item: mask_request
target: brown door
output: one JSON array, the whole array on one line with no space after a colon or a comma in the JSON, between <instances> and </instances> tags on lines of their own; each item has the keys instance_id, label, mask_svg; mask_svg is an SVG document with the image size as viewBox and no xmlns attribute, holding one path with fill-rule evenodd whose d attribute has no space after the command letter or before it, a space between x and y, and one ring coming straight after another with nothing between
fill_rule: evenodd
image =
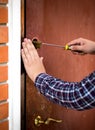
<instances>
[{"instance_id":1,"label":"brown door","mask_svg":"<svg viewBox=\"0 0 95 130\"><path fill-rule=\"evenodd\" d=\"M31 39L35 36L39 38L41 41L46 42L60 44L64 45L70 41L77 38L81 37L89 39L95 41L95 0L72 0L74 1L68 0L27 0L26 3L26 37ZM26 78L26 130L61 130L95 130L95 109L84 111L79 111L68 109L62 106L60 106L49 101L42 95L37 91L34 85L31 80L27 77ZM39 54L44 57L44 62L47 72L48 73L56 77L69 81L79 81L85 76L92 72L95 68L95 56L88 55L84 56L73 55L70 51L65 51L61 49L56 48L52 47L44 46L39 50ZM42 120L46 121L45 120L50 117L54 119L61 120L63 121L60 123L55 122L51 121L48 125L42 124L40 126L36 126L34 123L35 118L39 115L40 117L41 115Z\"/></svg>"}]
</instances>

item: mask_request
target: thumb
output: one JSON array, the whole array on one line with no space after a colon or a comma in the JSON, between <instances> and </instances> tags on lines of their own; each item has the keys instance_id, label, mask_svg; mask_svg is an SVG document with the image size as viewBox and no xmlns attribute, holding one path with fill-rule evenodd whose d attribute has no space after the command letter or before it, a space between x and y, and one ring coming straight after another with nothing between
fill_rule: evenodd
<instances>
[{"instance_id":1,"label":"thumb","mask_svg":"<svg viewBox=\"0 0 95 130\"><path fill-rule=\"evenodd\" d=\"M74 46L70 46L70 49L73 51L83 51L83 50L82 46L76 45Z\"/></svg>"},{"instance_id":2,"label":"thumb","mask_svg":"<svg viewBox=\"0 0 95 130\"><path fill-rule=\"evenodd\" d=\"M85 51L84 51L82 46L71 46L70 48L73 53L74 51L74 54L78 54L82 55L86 54Z\"/></svg>"},{"instance_id":3,"label":"thumb","mask_svg":"<svg viewBox=\"0 0 95 130\"><path fill-rule=\"evenodd\" d=\"M40 57L40 58L40 59L42 63L44 58L42 57Z\"/></svg>"}]
</instances>

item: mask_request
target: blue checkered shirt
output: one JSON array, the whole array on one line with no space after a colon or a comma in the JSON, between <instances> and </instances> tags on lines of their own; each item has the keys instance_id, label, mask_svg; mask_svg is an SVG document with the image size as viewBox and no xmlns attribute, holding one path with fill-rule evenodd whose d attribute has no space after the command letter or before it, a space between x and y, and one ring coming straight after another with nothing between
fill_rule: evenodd
<instances>
[{"instance_id":1,"label":"blue checkered shirt","mask_svg":"<svg viewBox=\"0 0 95 130\"><path fill-rule=\"evenodd\" d=\"M35 85L39 90L42 94L50 100L63 106L74 109L79 110L83 110L93 108L95 107L95 70L94 72L90 74L90 75L86 77L80 82L70 82L64 81L49 75L44 73L39 74L36 79L35 81Z\"/></svg>"}]
</instances>

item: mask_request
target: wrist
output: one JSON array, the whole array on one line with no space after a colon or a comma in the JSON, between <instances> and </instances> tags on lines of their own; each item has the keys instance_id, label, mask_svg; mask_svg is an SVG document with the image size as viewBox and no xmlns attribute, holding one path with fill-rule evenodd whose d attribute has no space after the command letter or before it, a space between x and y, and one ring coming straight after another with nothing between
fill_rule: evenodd
<instances>
[{"instance_id":1,"label":"wrist","mask_svg":"<svg viewBox=\"0 0 95 130\"><path fill-rule=\"evenodd\" d=\"M45 73L46 74L45 70L44 72L40 72L34 75L32 79L31 79L35 84L36 79L40 74Z\"/></svg>"}]
</instances>

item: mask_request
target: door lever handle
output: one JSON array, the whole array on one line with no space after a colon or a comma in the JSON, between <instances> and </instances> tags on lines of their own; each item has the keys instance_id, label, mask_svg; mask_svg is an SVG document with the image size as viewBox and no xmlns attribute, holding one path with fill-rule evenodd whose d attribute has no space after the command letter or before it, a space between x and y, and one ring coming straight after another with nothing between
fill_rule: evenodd
<instances>
[{"instance_id":1,"label":"door lever handle","mask_svg":"<svg viewBox=\"0 0 95 130\"><path fill-rule=\"evenodd\" d=\"M48 125L51 121L58 123L61 123L62 121L63 120L58 120L51 118L47 118L44 122L41 117L42 116L37 116L35 119L35 124L36 126L40 126L42 124Z\"/></svg>"},{"instance_id":2,"label":"door lever handle","mask_svg":"<svg viewBox=\"0 0 95 130\"><path fill-rule=\"evenodd\" d=\"M51 118L47 118L47 120L43 123L47 125L52 121L57 123L61 123L62 121L63 120L58 120Z\"/></svg>"},{"instance_id":3,"label":"door lever handle","mask_svg":"<svg viewBox=\"0 0 95 130\"><path fill-rule=\"evenodd\" d=\"M36 122L34 122L36 126L39 126L45 122L43 120L42 122L41 116L37 116L34 121Z\"/></svg>"}]
</instances>

